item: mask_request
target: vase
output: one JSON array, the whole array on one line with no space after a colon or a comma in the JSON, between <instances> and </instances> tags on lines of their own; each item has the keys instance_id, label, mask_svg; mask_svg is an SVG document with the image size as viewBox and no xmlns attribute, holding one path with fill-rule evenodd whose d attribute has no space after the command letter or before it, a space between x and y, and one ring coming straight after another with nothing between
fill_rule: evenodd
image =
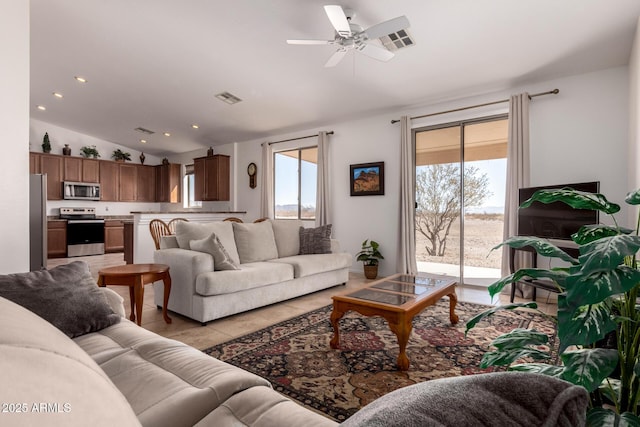
<instances>
[{"instance_id":1,"label":"vase","mask_svg":"<svg viewBox=\"0 0 640 427\"><path fill-rule=\"evenodd\" d=\"M169 165L169 161L166 157L162 159L162 164L165 165Z\"/></svg>"},{"instance_id":2,"label":"vase","mask_svg":"<svg viewBox=\"0 0 640 427\"><path fill-rule=\"evenodd\" d=\"M143 152L142 152L139 157L140 159L140 163L143 164L144 164L145 158L146 158Z\"/></svg>"},{"instance_id":3,"label":"vase","mask_svg":"<svg viewBox=\"0 0 640 427\"><path fill-rule=\"evenodd\" d=\"M70 156L71 154L71 147L70 149L69 144L65 144L62 150L64 156Z\"/></svg>"}]
</instances>

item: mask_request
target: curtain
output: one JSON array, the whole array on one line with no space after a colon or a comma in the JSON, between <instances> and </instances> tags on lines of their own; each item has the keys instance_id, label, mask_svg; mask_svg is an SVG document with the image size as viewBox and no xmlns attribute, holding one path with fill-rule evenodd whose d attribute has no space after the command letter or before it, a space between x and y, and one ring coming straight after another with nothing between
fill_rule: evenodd
<instances>
[{"instance_id":1,"label":"curtain","mask_svg":"<svg viewBox=\"0 0 640 427\"><path fill-rule=\"evenodd\" d=\"M262 144L262 157L261 190L260 215L264 218L273 218L274 199L273 176L273 156L272 149L269 143L266 142Z\"/></svg>"},{"instance_id":2,"label":"curtain","mask_svg":"<svg viewBox=\"0 0 640 427\"><path fill-rule=\"evenodd\" d=\"M329 169L329 138L326 131L321 131L318 135L317 171L317 184L316 207L316 218L315 223L316 227L331 223L330 210L330 195L329 180L330 176Z\"/></svg>"},{"instance_id":3,"label":"curtain","mask_svg":"<svg viewBox=\"0 0 640 427\"><path fill-rule=\"evenodd\" d=\"M503 236L505 240L511 236L517 235L518 197L518 189L530 185L529 133L529 106L530 98L528 92L510 96L509 107L509 118L507 160L507 171L504 224ZM511 273L509 265L510 249L504 245L502 256L502 273L503 277ZM526 267L527 254L518 251L515 260L515 269ZM522 287L518 286L515 291L522 296ZM528 285L526 290L531 290Z\"/></svg>"},{"instance_id":4,"label":"curtain","mask_svg":"<svg viewBox=\"0 0 640 427\"><path fill-rule=\"evenodd\" d=\"M406 274L417 274L415 238L415 153L412 139L410 118L406 116L401 116L401 131L400 144L401 158L400 171L401 175L400 204L400 219L399 246L397 263L399 272Z\"/></svg>"}]
</instances>

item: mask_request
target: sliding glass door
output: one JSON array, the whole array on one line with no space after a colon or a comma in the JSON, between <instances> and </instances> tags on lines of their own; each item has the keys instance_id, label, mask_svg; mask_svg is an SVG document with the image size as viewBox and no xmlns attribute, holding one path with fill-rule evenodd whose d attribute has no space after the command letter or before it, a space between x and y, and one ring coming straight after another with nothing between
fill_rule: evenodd
<instances>
[{"instance_id":1,"label":"sliding glass door","mask_svg":"<svg viewBox=\"0 0 640 427\"><path fill-rule=\"evenodd\" d=\"M416 253L418 270L457 277L464 284L486 286L500 277L501 251L490 250L502 241L505 189L508 121L505 115L477 120L458 122L415 130L416 164Z\"/></svg>"}]
</instances>

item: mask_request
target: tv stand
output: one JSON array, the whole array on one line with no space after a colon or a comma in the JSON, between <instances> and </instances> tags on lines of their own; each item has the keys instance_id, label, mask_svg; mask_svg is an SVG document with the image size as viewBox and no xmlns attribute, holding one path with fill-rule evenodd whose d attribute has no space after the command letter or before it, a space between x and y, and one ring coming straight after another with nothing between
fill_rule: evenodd
<instances>
[{"instance_id":1,"label":"tv stand","mask_svg":"<svg viewBox=\"0 0 640 427\"><path fill-rule=\"evenodd\" d=\"M519 283L534 287L533 290L532 300L536 302L536 290L539 288L550 292L561 293L555 283L548 281L533 279L525 279L511 284L510 302L514 303L516 284ZM537 260L538 256L534 248L530 246L526 246L521 248L510 248L509 265L511 275L515 272L515 257L516 251L522 251L532 253L532 268L537 268ZM549 239L549 241L568 254L576 259L579 255L579 252L577 244L570 240Z\"/></svg>"}]
</instances>

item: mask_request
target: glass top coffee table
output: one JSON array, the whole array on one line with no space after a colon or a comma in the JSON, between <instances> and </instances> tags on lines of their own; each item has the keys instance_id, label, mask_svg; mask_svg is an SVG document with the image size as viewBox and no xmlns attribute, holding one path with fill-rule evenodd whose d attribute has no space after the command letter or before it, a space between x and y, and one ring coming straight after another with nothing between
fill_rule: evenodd
<instances>
[{"instance_id":1,"label":"glass top coffee table","mask_svg":"<svg viewBox=\"0 0 640 427\"><path fill-rule=\"evenodd\" d=\"M399 354L397 360L397 364L400 370L408 370L410 362L406 354L406 348L412 329L412 319L427 307L432 305L445 296L449 297L450 307L449 314L451 323L455 324L459 321L454 309L457 303L456 287L457 282L452 279L439 277L425 273L414 275L398 274L373 282L362 288L339 295L333 296L333 310L330 318L334 331L334 335L330 342L331 348L338 349L340 344L339 327L339 321L347 311L353 310L365 316L381 316L387 321L392 332L397 336L399 347Z\"/></svg>"}]
</instances>

